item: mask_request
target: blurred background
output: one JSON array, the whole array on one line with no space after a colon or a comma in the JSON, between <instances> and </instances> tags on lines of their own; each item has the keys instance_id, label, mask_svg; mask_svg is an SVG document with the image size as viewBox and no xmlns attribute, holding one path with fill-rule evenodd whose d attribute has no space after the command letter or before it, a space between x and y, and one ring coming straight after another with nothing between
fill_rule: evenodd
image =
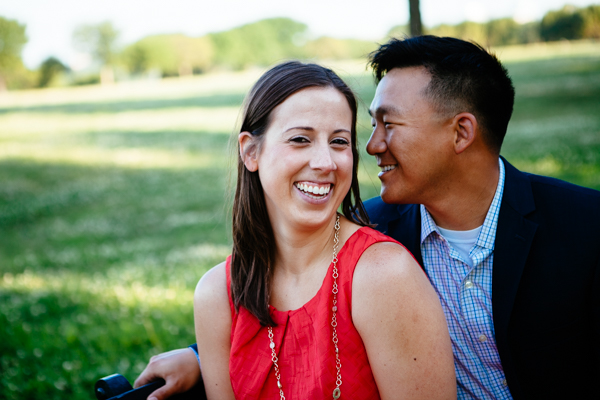
<instances>
[{"instance_id":1,"label":"blurred background","mask_svg":"<svg viewBox=\"0 0 600 400\"><path fill-rule=\"evenodd\" d=\"M217 2L182 0L139 0L90 2L70 0L8 0L0 3L0 399L91 399L96 379L118 371L133 381L153 354L193 343L192 292L201 274L230 254L229 213L234 159L229 144L246 91L268 66L289 58L316 61L335 69L356 91L362 102L359 121L359 145L363 150L371 130L366 108L374 95L374 81L366 66L366 55L392 36L410 36L420 32L474 40L495 52L508 68L517 92L515 110L501 154L524 171L553 176L600 190L600 5L584 0L565 5L562 0L465 1L451 0L372 0L368 2L309 0L301 2L224 0ZM379 194L378 167L362 149L361 190L365 199Z\"/></svg>"}]
</instances>

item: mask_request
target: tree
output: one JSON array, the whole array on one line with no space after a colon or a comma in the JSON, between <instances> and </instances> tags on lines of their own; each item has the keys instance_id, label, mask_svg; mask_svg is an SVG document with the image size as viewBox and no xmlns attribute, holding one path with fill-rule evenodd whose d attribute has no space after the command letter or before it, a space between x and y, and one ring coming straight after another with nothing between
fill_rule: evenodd
<instances>
[{"instance_id":1,"label":"tree","mask_svg":"<svg viewBox=\"0 0 600 400\"><path fill-rule=\"evenodd\" d=\"M38 86L41 88L50 86L59 74L63 72L67 71L67 67L56 58L54 57L49 57L40 66Z\"/></svg>"},{"instance_id":2,"label":"tree","mask_svg":"<svg viewBox=\"0 0 600 400\"><path fill-rule=\"evenodd\" d=\"M584 18L583 38L592 38L596 39L600 38L600 5L591 5L581 11Z\"/></svg>"},{"instance_id":3,"label":"tree","mask_svg":"<svg viewBox=\"0 0 600 400\"><path fill-rule=\"evenodd\" d=\"M411 37L419 36L423 34L423 30L421 18L419 0L409 0L410 31Z\"/></svg>"},{"instance_id":4,"label":"tree","mask_svg":"<svg viewBox=\"0 0 600 400\"><path fill-rule=\"evenodd\" d=\"M410 32L410 24L406 24L404 25L397 25L392 27L387 33L387 37L407 37L409 32Z\"/></svg>"},{"instance_id":5,"label":"tree","mask_svg":"<svg viewBox=\"0 0 600 400\"><path fill-rule=\"evenodd\" d=\"M114 74L112 69L117 57L117 41L119 33L110 22L105 22L95 25L83 25L76 28L73 34L73 41L75 46L81 50L90 54L100 63L102 68L101 73L101 82L104 84L114 82Z\"/></svg>"},{"instance_id":6,"label":"tree","mask_svg":"<svg viewBox=\"0 0 600 400\"><path fill-rule=\"evenodd\" d=\"M7 86L7 82L10 78L11 74L24 68L21 57L21 52L23 47L27 41L26 30L25 25L21 25L17 21L6 19L0 16L0 91L6 90Z\"/></svg>"},{"instance_id":7,"label":"tree","mask_svg":"<svg viewBox=\"0 0 600 400\"><path fill-rule=\"evenodd\" d=\"M209 35L214 44L215 54L215 62L219 65L236 69L240 69L252 65L267 65L279 60L287 58L297 58L303 56L300 44L307 29L306 25L288 18L271 18L238 27L225 32L214 33Z\"/></svg>"},{"instance_id":8,"label":"tree","mask_svg":"<svg viewBox=\"0 0 600 400\"><path fill-rule=\"evenodd\" d=\"M146 37L124 49L122 56L122 60L132 74L141 74L151 69L160 70L164 77L177 75L182 76L190 75L194 72L209 70L213 63L214 50L212 41L206 36L194 38L179 34L172 35L155 35Z\"/></svg>"},{"instance_id":9,"label":"tree","mask_svg":"<svg viewBox=\"0 0 600 400\"><path fill-rule=\"evenodd\" d=\"M575 6L568 5L557 11L550 11L546 13L542 20L540 33L543 40L548 41L552 41L564 39L570 40L575 39L579 39L583 37L584 23L584 19Z\"/></svg>"},{"instance_id":10,"label":"tree","mask_svg":"<svg viewBox=\"0 0 600 400\"><path fill-rule=\"evenodd\" d=\"M352 59L363 58L376 49L376 47L373 42L356 39L340 39L323 36L313 40L308 41L304 47L305 55L309 58L315 58L323 60L333 60Z\"/></svg>"}]
</instances>

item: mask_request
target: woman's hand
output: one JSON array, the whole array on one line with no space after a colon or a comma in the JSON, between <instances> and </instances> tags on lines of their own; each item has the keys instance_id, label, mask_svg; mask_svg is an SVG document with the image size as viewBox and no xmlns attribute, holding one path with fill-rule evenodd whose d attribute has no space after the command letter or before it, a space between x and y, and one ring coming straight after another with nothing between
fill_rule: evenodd
<instances>
[{"instance_id":1,"label":"woman's hand","mask_svg":"<svg viewBox=\"0 0 600 400\"><path fill-rule=\"evenodd\" d=\"M171 396L188 391L194 386L201 377L201 373L199 363L193 350L189 348L183 348L160 354L151 358L149 363L134 383L135 388L145 385L161 378L165 380L165 385L155 391L148 396L148 400L164 400Z\"/></svg>"}]
</instances>

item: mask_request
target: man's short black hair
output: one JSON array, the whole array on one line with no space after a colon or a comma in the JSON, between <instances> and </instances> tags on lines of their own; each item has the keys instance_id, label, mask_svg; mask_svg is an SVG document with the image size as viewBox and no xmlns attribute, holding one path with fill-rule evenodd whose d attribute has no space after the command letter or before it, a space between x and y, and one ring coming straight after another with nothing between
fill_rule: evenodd
<instances>
[{"instance_id":1,"label":"man's short black hair","mask_svg":"<svg viewBox=\"0 0 600 400\"><path fill-rule=\"evenodd\" d=\"M420 66L424 67L432 77L426 90L426 94L440 114L453 116L461 112L469 112L475 115L482 130L485 143L493 150L499 153L513 109L515 91L507 71L495 56L476 43L468 42L455 38L426 35L401 40L394 38L389 41L370 54L370 63L378 83L391 69Z\"/></svg>"}]
</instances>

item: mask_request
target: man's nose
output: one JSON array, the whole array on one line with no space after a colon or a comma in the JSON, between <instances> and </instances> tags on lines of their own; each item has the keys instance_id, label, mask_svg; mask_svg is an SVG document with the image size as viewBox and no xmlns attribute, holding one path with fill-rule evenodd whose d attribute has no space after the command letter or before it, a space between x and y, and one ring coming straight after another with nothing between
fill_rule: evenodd
<instances>
[{"instance_id":1,"label":"man's nose","mask_svg":"<svg viewBox=\"0 0 600 400\"><path fill-rule=\"evenodd\" d=\"M385 136L383 127L380 127L380 124L378 124L373 127L373 130L368 142L366 148L368 154L373 155L380 154L386 151L387 147L385 140Z\"/></svg>"}]
</instances>

